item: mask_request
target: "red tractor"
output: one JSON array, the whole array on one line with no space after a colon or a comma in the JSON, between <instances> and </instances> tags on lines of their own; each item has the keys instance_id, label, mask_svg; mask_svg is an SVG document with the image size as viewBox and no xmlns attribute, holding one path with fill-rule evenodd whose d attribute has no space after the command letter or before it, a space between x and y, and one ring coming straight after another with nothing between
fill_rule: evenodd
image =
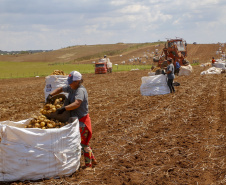
<instances>
[{"instance_id":1,"label":"red tractor","mask_svg":"<svg viewBox=\"0 0 226 185\"><path fill-rule=\"evenodd\" d=\"M185 66L190 64L189 63L185 58L187 57L187 45L186 41L181 38L176 38L178 39L173 39L167 40L167 42L164 47L161 55L160 56L156 55L153 59L154 63L157 63L157 66L161 68L163 68L167 66L167 60L168 58L172 58L173 60L174 66L177 60L179 62L181 66Z\"/></svg>"}]
</instances>

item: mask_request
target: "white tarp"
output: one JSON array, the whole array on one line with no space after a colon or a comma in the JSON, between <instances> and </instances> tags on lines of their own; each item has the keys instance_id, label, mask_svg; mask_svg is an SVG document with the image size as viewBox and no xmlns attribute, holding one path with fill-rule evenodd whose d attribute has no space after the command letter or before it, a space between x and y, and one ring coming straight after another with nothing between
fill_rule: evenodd
<instances>
[{"instance_id":1,"label":"white tarp","mask_svg":"<svg viewBox=\"0 0 226 185\"><path fill-rule=\"evenodd\" d=\"M66 85L68 85L68 84L67 80L68 76L60 75L49 75L51 76L47 76L45 79L46 84L44 89L45 99L46 101L47 96L54 90L60 87L62 87ZM67 98L68 94L66 93L61 93L64 94Z\"/></svg>"},{"instance_id":2,"label":"white tarp","mask_svg":"<svg viewBox=\"0 0 226 185\"><path fill-rule=\"evenodd\" d=\"M209 70L203 71L201 73L201 75L212 74L221 74L222 70L221 68L212 67L208 69Z\"/></svg>"},{"instance_id":3,"label":"white tarp","mask_svg":"<svg viewBox=\"0 0 226 185\"><path fill-rule=\"evenodd\" d=\"M167 82L166 75L160 74L161 75L150 76L146 76L141 78L142 82L141 87L140 85L140 90L142 95L147 96L159 95L166 94L170 93L169 86L168 88Z\"/></svg>"},{"instance_id":4,"label":"white tarp","mask_svg":"<svg viewBox=\"0 0 226 185\"><path fill-rule=\"evenodd\" d=\"M79 129L79 121L77 119L72 123L60 128L49 129L27 128L23 127L29 123L30 119L17 122L7 121L0 122L0 138L1 136L0 145L0 181L13 181L36 180L40 179L71 175L73 173L80 167L81 149L80 143L81 139Z\"/></svg>"},{"instance_id":5,"label":"white tarp","mask_svg":"<svg viewBox=\"0 0 226 185\"><path fill-rule=\"evenodd\" d=\"M181 76L189 76L193 71L193 69L191 65L190 64L187 66L182 66L181 65L180 70L178 75Z\"/></svg>"}]
</instances>

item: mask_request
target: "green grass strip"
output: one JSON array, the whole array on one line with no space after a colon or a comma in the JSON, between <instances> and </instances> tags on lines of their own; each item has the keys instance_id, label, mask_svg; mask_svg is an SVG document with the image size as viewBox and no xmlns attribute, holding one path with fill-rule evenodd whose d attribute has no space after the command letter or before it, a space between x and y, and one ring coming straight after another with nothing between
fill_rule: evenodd
<instances>
[{"instance_id":1,"label":"green grass strip","mask_svg":"<svg viewBox=\"0 0 226 185\"><path fill-rule=\"evenodd\" d=\"M74 70L78 71L83 74L88 73L93 73L95 72L95 68L94 64L78 64L60 63L48 64L44 62L0 62L0 71L1 71L0 75L0 79L19 78L23 78L39 76L40 77L51 75L51 72L52 74L54 70L60 70L64 71L64 73L68 74L72 71ZM113 74L114 72L125 71L129 71L133 69L138 69L140 70L149 69L153 66L149 65L113 65Z\"/></svg>"}]
</instances>

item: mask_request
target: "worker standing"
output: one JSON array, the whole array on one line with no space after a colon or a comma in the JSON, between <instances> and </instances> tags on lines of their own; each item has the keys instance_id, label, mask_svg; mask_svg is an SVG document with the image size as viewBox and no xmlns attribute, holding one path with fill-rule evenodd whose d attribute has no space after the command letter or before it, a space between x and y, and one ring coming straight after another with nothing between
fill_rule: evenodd
<instances>
[{"instance_id":1,"label":"worker standing","mask_svg":"<svg viewBox=\"0 0 226 185\"><path fill-rule=\"evenodd\" d=\"M107 65L107 71L108 73L112 73L112 62L111 64L109 57L108 59L107 55L104 55L104 58Z\"/></svg>"},{"instance_id":2,"label":"worker standing","mask_svg":"<svg viewBox=\"0 0 226 185\"><path fill-rule=\"evenodd\" d=\"M65 111L70 111L70 118L74 121L77 117L79 120L79 125L81 137L81 142L82 150L84 155L85 163L85 170L91 170L93 166L97 164L94 155L90 146L89 147L89 142L92 136L91 120L89 116L88 109L88 94L86 89L82 84L83 81L82 76L78 71L72 71L69 75L67 80L69 85L64 86L58 88L49 94L46 101L48 102L51 98L53 96L58 94L62 92L64 92L68 93L68 103L64 106L56 110L57 114L61 114Z\"/></svg>"},{"instance_id":3,"label":"worker standing","mask_svg":"<svg viewBox=\"0 0 226 185\"><path fill-rule=\"evenodd\" d=\"M216 61L213 56L212 59L212 66L214 66L214 64Z\"/></svg>"},{"instance_id":4,"label":"worker standing","mask_svg":"<svg viewBox=\"0 0 226 185\"><path fill-rule=\"evenodd\" d=\"M174 65L172 63L172 58L169 58L167 61L168 64L166 73L167 75L167 79L168 77L167 83L169 87L171 93L175 92L174 86L173 85L173 81L175 77L174 72Z\"/></svg>"},{"instance_id":5,"label":"worker standing","mask_svg":"<svg viewBox=\"0 0 226 185\"><path fill-rule=\"evenodd\" d=\"M176 61L175 70L175 75L179 76L178 75L180 70L180 68L181 67L178 61Z\"/></svg>"}]
</instances>

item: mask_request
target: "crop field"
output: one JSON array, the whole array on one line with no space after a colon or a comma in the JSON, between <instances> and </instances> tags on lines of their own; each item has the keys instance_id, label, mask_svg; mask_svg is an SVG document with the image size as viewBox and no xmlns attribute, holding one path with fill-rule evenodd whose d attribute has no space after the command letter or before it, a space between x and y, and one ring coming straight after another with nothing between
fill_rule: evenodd
<instances>
[{"instance_id":1,"label":"crop field","mask_svg":"<svg viewBox=\"0 0 226 185\"><path fill-rule=\"evenodd\" d=\"M80 169L70 176L57 179L43 179L38 181L12 182L1 182L6 185L54 184L59 185L65 184L96 185L104 184L109 185L148 185L153 184L178 185L221 185L226 184L226 102L226 74L212 75L199 75L210 67L193 66L193 73L189 76L176 76L175 81L181 84L175 88L176 92L172 94L153 96L142 96L140 92L141 77L148 76L149 70L120 71L105 75L83 74L84 84L89 94L89 110L92 123L93 135L90 144L98 163L94 171L86 171ZM0 121L9 120L18 121L37 115L44 104L44 97L45 77L34 78L0 79L1 86L0 93ZM209 62L210 57L217 47L216 45L190 46L190 55L194 58L198 58L202 63ZM134 53L123 54L124 59L138 55ZM111 62L118 61L116 56L111 58ZM83 157L80 164L84 164ZM141 49L140 53L145 52Z\"/></svg>"}]
</instances>

